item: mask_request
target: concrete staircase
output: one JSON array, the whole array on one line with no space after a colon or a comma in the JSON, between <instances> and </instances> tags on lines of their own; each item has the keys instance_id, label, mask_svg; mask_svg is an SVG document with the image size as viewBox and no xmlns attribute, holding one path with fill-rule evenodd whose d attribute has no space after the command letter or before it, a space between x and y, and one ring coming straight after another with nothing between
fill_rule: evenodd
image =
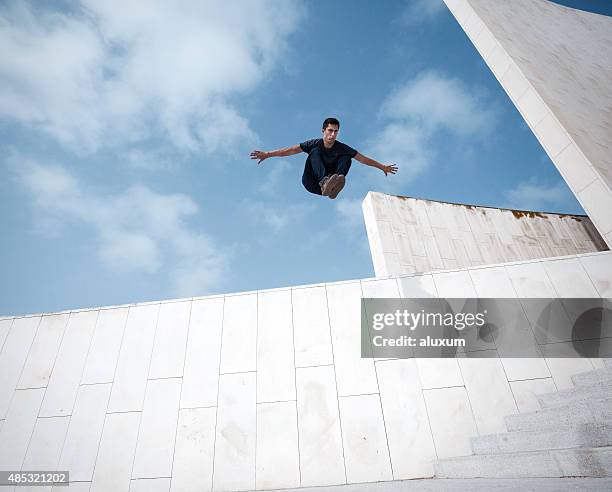
<instances>
[{"instance_id":1,"label":"concrete staircase","mask_svg":"<svg viewBox=\"0 0 612 492\"><path fill-rule=\"evenodd\" d=\"M541 411L507 416L505 420L508 433L480 436L472 439L473 455L442 460L436 464L436 478L509 478L590 477L612 477L612 359L604 359L604 368L573 376L574 388L538 396Z\"/></svg>"}]
</instances>

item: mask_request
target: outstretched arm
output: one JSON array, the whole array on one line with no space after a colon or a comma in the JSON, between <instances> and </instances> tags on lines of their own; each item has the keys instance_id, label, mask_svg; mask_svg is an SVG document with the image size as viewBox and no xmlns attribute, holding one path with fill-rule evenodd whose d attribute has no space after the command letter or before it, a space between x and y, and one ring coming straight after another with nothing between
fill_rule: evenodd
<instances>
[{"instance_id":1,"label":"outstretched arm","mask_svg":"<svg viewBox=\"0 0 612 492\"><path fill-rule=\"evenodd\" d=\"M302 150L299 144L293 146L268 152L264 151L256 150L252 151L250 155L251 159L258 159L258 165L264 160L270 157L278 157L289 156L297 154L303 151Z\"/></svg>"},{"instance_id":2,"label":"outstretched arm","mask_svg":"<svg viewBox=\"0 0 612 492\"><path fill-rule=\"evenodd\" d=\"M375 167L383 171L385 175L389 174L395 174L397 171L397 166L393 164L387 165L382 164L375 160L361 154L358 152L354 158L360 162L366 165L370 166Z\"/></svg>"}]
</instances>

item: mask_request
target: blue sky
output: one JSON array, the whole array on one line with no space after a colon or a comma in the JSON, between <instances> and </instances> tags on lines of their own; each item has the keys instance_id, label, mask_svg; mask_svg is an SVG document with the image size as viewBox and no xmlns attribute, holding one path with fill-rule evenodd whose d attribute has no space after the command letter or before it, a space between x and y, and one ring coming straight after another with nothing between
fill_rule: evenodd
<instances>
[{"instance_id":1,"label":"blue sky","mask_svg":"<svg viewBox=\"0 0 612 492\"><path fill-rule=\"evenodd\" d=\"M79 2L3 2L0 6L0 220L2 231L0 262L0 316L286 286L374 276L360 206L368 190L481 205L583 213L557 171L448 10L438 0L388 0L377 10L370 1L293 1L177 2L131 2L83 0ZM381 162L398 164L399 174L390 177L354 161L344 191L335 202L309 194L300 186L305 154L256 164L248 158L252 148L271 150L320 136L321 120L331 115L341 119L340 140ZM608 2L564 1L558 3L611 15Z\"/></svg>"}]
</instances>

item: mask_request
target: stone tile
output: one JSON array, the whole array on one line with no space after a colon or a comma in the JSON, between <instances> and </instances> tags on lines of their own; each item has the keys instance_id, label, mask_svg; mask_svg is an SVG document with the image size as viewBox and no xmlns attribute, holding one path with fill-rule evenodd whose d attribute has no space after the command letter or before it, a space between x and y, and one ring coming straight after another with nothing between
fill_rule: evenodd
<instances>
[{"instance_id":1,"label":"stone tile","mask_svg":"<svg viewBox=\"0 0 612 492\"><path fill-rule=\"evenodd\" d=\"M578 258L559 259L558 260L543 262L546 271L553 284L558 297L565 298L587 297L591 298L599 296L586 272Z\"/></svg>"},{"instance_id":2,"label":"stone tile","mask_svg":"<svg viewBox=\"0 0 612 492\"><path fill-rule=\"evenodd\" d=\"M601 235L606 235L612 231L612 214L608 211L612 210L612 193L599 178L590 184L578 193L578 199Z\"/></svg>"},{"instance_id":3,"label":"stone tile","mask_svg":"<svg viewBox=\"0 0 612 492\"><path fill-rule=\"evenodd\" d=\"M128 312L128 308L118 308L120 309L100 310L95 330L86 363L82 379L82 384L104 383L113 381L118 358L127 318Z\"/></svg>"},{"instance_id":4,"label":"stone tile","mask_svg":"<svg viewBox=\"0 0 612 492\"><path fill-rule=\"evenodd\" d=\"M501 77L500 82L512 100L517 101L525 92L529 86L528 82L521 71L513 61L511 61L508 68Z\"/></svg>"},{"instance_id":5,"label":"stone tile","mask_svg":"<svg viewBox=\"0 0 612 492\"><path fill-rule=\"evenodd\" d=\"M519 381L513 381L509 383L520 413L526 413L540 410L540 406L537 400L537 395L548 393L555 392L557 389L552 378L545 378L541 379L530 379Z\"/></svg>"},{"instance_id":6,"label":"stone tile","mask_svg":"<svg viewBox=\"0 0 612 492\"><path fill-rule=\"evenodd\" d=\"M289 400L295 400L295 375L291 291L267 293L259 293L258 298L257 373L257 402L269 402Z\"/></svg>"},{"instance_id":7,"label":"stone tile","mask_svg":"<svg viewBox=\"0 0 612 492\"><path fill-rule=\"evenodd\" d=\"M525 312L531 324L538 343L550 343L572 339L572 327L570 320L564 308L560 303L546 304L534 303L527 301L521 301ZM518 264L505 267L520 298L524 299L535 298L556 298L557 294L544 265L558 260L551 262L536 262L524 264ZM549 375L541 365L538 370L535 365L537 359L531 359L529 363L529 372L526 365L522 369L515 365L516 371L512 371L511 379L521 379L537 377L548 377ZM506 364L504 360L504 366L510 367L512 362ZM536 371L532 373L532 368Z\"/></svg>"},{"instance_id":8,"label":"stone tile","mask_svg":"<svg viewBox=\"0 0 612 492\"><path fill-rule=\"evenodd\" d=\"M551 376L550 372L543 357L535 357L528 358L517 358L503 357L500 359L507 377L508 381L512 381L539 378L546 378ZM534 345L534 353L538 348Z\"/></svg>"},{"instance_id":9,"label":"stone tile","mask_svg":"<svg viewBox=\"0 0 612 492\"><path fill-rule=\"evenodd\" d=\"M592 363L587 359L574 357L575 352L572 346L572 342L562 342L564 343L549 344L542 348L546 350L547 356L546 361L551 373L555 384L558 390L568 389L574 386L570 376L593 369Z\"/></svg>"},{"instance_id":10,"label":"stone tile","mask_svg":"<svg viewBox=\"0 0 612 492\"><path fill-rule=\"evenodd\" d=\"M561 151L571 143L569 136L552 113L548 113L536 127L535 126L534 132L547 152L551 159L558 155Z\"/></svg>"},{"instance_id":11,"label":"stone tile","mask_svg":"<svg viewBox=\"0 0 612 492\"><path fill-rule=\"evenodd\" d=\"M481 31L485 28L484 24L478 15L473 11L472 11L471 15L467 15L463 24L462 25L467 35L473 40L477 38Z\"/></svg>"},{"instance_id":12,"label":"stone tile","mask_svg":"<svg viewBox=\"0 0 612 492\"><path fill-rule=\"evenodd\" d=\"M177 425L181 382L180 377L167 379L149 380L147 384L145 399L141 420L131 478L147 478L170 477L172 470L172 464Z\"/></svg>"},{"instance_id":13,"label":"stone tile","mask_svg":"<svg viewBox=\"0 0 612 492\"><path fill-rule=\"evenodd\" d=\"M222 298L205 299L194 301L192 305L181 394L181 408L190 408L210 406L216 406L218 387L224 299Z\"/></svg>"},{"instance_id":14,"label":"stone tile","mask_svg":"<svg viewBox=\"0 0 612 492\"><path fill-rule=\"evenodd\" d=\"M397 246L396 246L392 229L390 221L381 220L382 216L377 216L377 224L382 246L382 253L393 253L397 254L398 252Z\"/></svg>"},{"instance_id":15,"label":"stone tile","mask_svg":"<svg viewBox=\"0 0 612 492\"><path fill-rule=\"evenodd\" d=\"M43 316L41 320L34 340L30 348L26 362L21 374L17 388L21 389L46 387L48 383L59 348L68 322L69 314L64 314L60 315Z\"/></svg>"},{"instance_id":16,"label":"stone tile","mask_svg":"<svg viewBox=\"0 0 612 492\"><path fill-rule=\"evenodd\" d=\"M314 288L292 289L292 304L295 350L295 366L300 367L320 365L333 363L331 339L325 287L314 287Z\"/></svg>"},{"instance_id":17,"label":"stone tile","mask_svg":"<svg viewBox=\"0 0 612 492\"><path fill-rule=\"evenodd\" d=\"M96 385L85 385L79 387L75 404L58 467L59 470L70 470L70 481L92 481L94 467L101 437L111 388L111 384L98 384Z\"/></svg>"},{"instance_id":18,"label":"stone tile","mask_svg":"<svg viewBox=\"0 0 612 492\"><path fill-rule=\"evenodd\" d=\"M427 275L422 275L407 277L401 277L397 279L398 285L399 285L400 297L407 298L424 298L437 297L438 295L432 275L426 274Z\"/></svg>"},{"instance_id":19,"label":"stone tile","mask_svg":"<svg viewBox=\"0 0 612 492\"><path fill-rule=\"evenodd\" d=\"M425 390L424 395L436 449L437 457L440 459L458 456L465 456L471 454L470 438L478 435L477 429L471 409L466 389L461 387Z\"/></svg>"},{"instance_id":20,"label":"stone tile","mask_svg":"<svg viewBox=\"0 0 612 492\"><path fill-rule=\"evenodd\" d=\"M212 486L214 446L216 417L216 408L197 408L195 409L184 409L179 412L179 416L172 474L172 481L170 490L174 492L197 492L201 490L210 490Z\"/></svg>"},{"instance_id":21,"label":"stone tile","mask_svg":"<svg viewBox=\"0 0 612 492\"><path fill-rule=\"evenodd\" d=\"M128 318L120 351L109 404L109 412L130 411L141 411L143 406L147 379L153 346L159 308L159 304L150 304L130 307Z\"/></svg>"},{"instance_id":22,"label":"stone tile","mask_svg":"<svg viewBox=\"0 0 612 492\"><path fill-rule=\"evenodd\" d=\"M255 488L256 424L256 373L223 374L220 379L214 462L213 490L250 490Z\"/></svg>"},{"instance_id":23,"label":"stone tile","mask_svg":"<svg viewBox=\"0 0 612 492\"><path fill-rule=\"evenodd\" d=\"M157 478L155 479L135 479L131 480L129 492L167 492L170 490L170 486L171 478Z\"/></svg>"},{"instance_id":24,"label":"stone tile","mask_svg":"<svg viewBox=\"0 0 612 492\"><path fill-rule=\"evenodd\" d=\"M479 434L482 435L506 432L504 417L519 412L500 360L492 353L489 358L459 358L458 360L474 417Z\"/></svg>"},{"instance_id":25,"label":"stone tile","mask_svg":"<svg viewBox=\"0 0 612 492\"><path fill-rule=\"evenodd\" d=\"M39 416L44 417L70 415L73 411L74 404L93 333L98 315L98 311L86 311L71 314L56 360L47 388Z\"/></svg>"},{"instance_id":26,"label":"stone tile","mask_svg":"<svg viewBox=\"0 0 612 492\"><path fill-rule=\"evenodd\" d=\"M456 358L415 358L421 384L423 389L431 389L458 386L463 386L464 384L457 360Z\"/></svg>"},{"instance_id":27,"label":"stone tile","mask_svg":"<svg viewBox=\"0 0 612 492\"><path fill-rule=\"evenodd\" d=\"M517 105L525 120L529 121L529 122L532 127L536 127L549 112L548 108L544 103L541 98L533 88L534 87L529 87L522 97L518 98Z\"/></svg>"},{"instance_id":28,"label":"stone tile","mask_svg":"<svg viewBox=\"0 0 612 492\"><path fill-rule=\"evenodd\" d=\"M423 237L424 245L432 270L436 270L443 269L444 267L439 249L437 245L434 237L432 232L432 235L424 235Z\"/></svg>"},{"instance_id":29,"label":"stone tile","mask_svg":"<svg viewBox=\"0 0 612 492\"><path fill-rule=\"evenodd\" d=\"M498 80L501 80L502 77L508 69L511 63L511 60L504 48L499 44L491 50L486 60L489 67Z\"/></svg>"},{"instance_id":30,"label":"stone tile","mask_svg":"<svg viewBox=\"0 0 612 492\"><path fill-rule=\"evenodd\" d=\"M557 297L553 286L548 276L544 267L544 262L532 262L504 266L519 298L548 298Z\"/></svg>"},{"instance_id":31,"label":"stone tile","mask_svg":"<svg viewBox=\"0 0 612 492\"><path fill-rule=\"evenodd\" d=\"M486 59L489 54L496 47L497 43L496 39L492 35L488 28L484 28L480 33L475 39L475 44L481 56Z\"/></svg>"},{"instance_id":32,"label":"stone tile","mask_svg":"<svg viewBox=\"0 0 612 492\"><path fill-rule=\"evenodd\" d=\"M433 273L433 277L438 293L441 298L450 298L457 297L462 298L477 297L476 291L472 279L467 271L458 271L454 272Z\"/></svg>"},{"instance_id":33,"label":"stone tile","mask_svg":"<svg viewBox=\"0 0 612 492\"><path fill-rule=\"evenodd\" d=\"M501 357L501 361L508 380L511 380L550 376L547 366L542 358L535 358L539 354L533 332L527 319L521 309L517 306L518 317L516 321L516 325L512 327L512 332L498 333L496 344ZM479 297L502 298L513 298L517 296L506 266L469 270ZM522 349L526 352L532 353L534 358L513 358L505 357L504 341L509 337L513 348L518 348L515 343L517 335L526 341ZM516 330L521 330L520 335ZM542 275L546 274L542 270Z\"/></svg>"},{"instance_id":34,"label":"stone tile","mask_svg":"<svg viewBox=\"0 0 612 492\"><path fill-rule=\"evenodd\" d=\"M384 253L385 263L386 272L382 276L386 277L388 276L392 276L401 274L402 267L400 261L399 254L395 253Z\"/></svg>"},{"instance_id":35,"label":"stone tile","mask_svg":"<svg viewBox=\"0 0 612 492\"><path fill-rule=\"evenodd\" d=\"M256 489L262 489L295 488L300 486L299 454L298 448L297 410L295 401L288 402L262 403L257 405L257 430Z\"/></svg>"},{"instance_id":36,"label":"stone tile","mask_svg":"<svg viewBox=\"0 0 612 492\"><path fill-rule=\"evenodd\" d=\"M410 245L409 239L407 235L397 232L394 233L395 244L397 245L398 251L399 256L401 263L413 265L414 264L413 255ZM400 226L399 230L404 230L406 227Z\"/></svg>"},{"instance_id":37,"label":"stone tile","mask_svg":"<svg viewBox=\"0 0 612 492\"><path fill-rule=\"evenodd\" d=\"M90 491L99 491L128 492L130 488L130 480L137 441L139 425L141 416L140 412L121 413L107 414L101 439Z\"/></svg>"},{"instance_id":38,"label":"stone tile","mask_svg":"<svg viewBox=\"0 0 612 492\"><path fill-rule=\"evenodd\" d=\"M339 404L347 479L348 483L371 482L393 479L386 436L379 395L361 395L361 396L339 397Z\"/></svg>"},{"instance_id":39,"label":"stone tile","mask_svg":"<svg viewBox=\"0 0 612 492\"><path fill-rule=\"evenodd\" d=\"M44 418L37 419L32 436L29 443L27 452L21 470L37 470L56 471L67 432L70 419L69 415L64 417ZM17 490L24 491L29 489L35 491L45 489L40 487L21 487ZM52 487L46 487L48 491Z\"/></svg>"},{"instance_id":40,"label":"stone tile","mask_svg":"<svg viewBox=\"0 0 612 492\"><path fill-rule=\"evenodd\" d=\"M0 319L0 357L1 357L4 344L13 323L13 319L7 319Z\"/></svg>"},{"instance_id":41,"label":"stone tile","mask_svg":"<svg viewBox=\"0 0 612 492\"><path fill-rule=\"evenodd\" d=\"M468 270L472 280L478 297L483 298L512 298L516 297L516 293L513 287L509 277L504 267L491 267L487 268L475 268Z\"/></svg>"},{"instance_id":42,"label":"stone tile","mask_svg":"<svg viewBox=\"0 0 612 492\"><path fill-rule=\"evenodd\" d=\"M68 487L64 486L57 486L53 487L52 492L63 492L67 491L72 492L89 492L90 488L91 482L87 481L88 482L73 482L71 481Z\"/></svg>"},{"instance_id":43,"label":"stone tile","mask_svg":"<svg viewBox=\"0 0 612 492\"><path fill-rule=\"evenodd\" d=\"M432 229L434 236L440 255L443 260L456 260L454 251L452 247L451 240L450 232L446 228L438 227L433 226ZM447 269L446 262L442 261Z\"/></svg>"},{"instance_id":44,"label":"stone tile","mask_svg":"<svg viewBox=\"0 0 612 492\"><path fill-rule=\"evenodd\" d=\"M161 303L151 361L148 375L149 379L159 378L182 377L185 360L185 354L191 308L191 302Z\"/></svg>"},{"instance_id":45,"label":"stone tile","mask_svg":"<svg viewBox=\"0 0 612 492\"><path fill-rule=\"evenodd\" d=\"M435 449L424 399L415 360L410 358L405 360L393 360L376 362L376 366L380 389L380 394L387 437L388 441L394 480L431 477L434 475L433 463L436 458Z\"/></svg>"},{"instance_id":46,"label":"stone tile","mask_svg":"<svg viewBox=\"0 0 612 492\"><path fill-rule=\"evenodd\" d=\"M367 280L361 281L362 287L362 294L364 298L375 298L380 299L376 304L376 309L388 312L392 312L400 306L398 285L394 277L389 279L375 280ZM374 313L369 311L374 307L369 303L365 304L366 316L370 319ZM375 360L381 360L376 357ZM369 336L372 336L371 331ZM409 350L412 354L412 349ZM386 299L390 299L388 302Z\"/></svg>"},{"instance_id":47,"label":"stone tile","mask_svg":"<svg viewBox=\"0 0 612 492\"><path fill-rule=\"evenodd\" d=\"M229 373L251 371L256 371L257 308L257 293L247 295L233 296L225 298L221 358L221 373Z\"/></svg>"},{"instance_id":48,"label":"stone tile","mask_svg":"<svg viewBox=\"0 0 612 492\"><path fill-rule=\"evenodd\" d=\"M27 358L30 347L35 337L41 317L33 317L31 318L20 318L15 320L10 331L7 336L0 358L0 418L5 418L22 370Z\"/></svg>"},{"instance_id":49,"label":"stone tile","mask_svg":"<svg viewBox=\"0 0 612 492\"><path fill-rule=\"evenodd\" d=\"M592 283L596 288L599 295L603 298L612 298L612 252L607 252L586 256L582 256L578 259L586 271Z\"/></svg>"},{"instance_id":50,"label":"stone tile","mask_svg":"<svg viewBox=\"0 0 612 492\"><path fill-rule=\"evenodd\" d=\"M39 410L44 393L44 389L15 390L15 395L11 403L5 422L0 431L0 467L4 470L20 470L37 420L36 416Z\"/></svg>"},{"instance_id":51,"label":"stone tile","mask_svg":"<svg viewBox=\"0 0 612 492\"><path fill-rule=\"evenodd\" d=\"M582 153L574 143L571 143L554 158L554 163L566 180L575 195L583 190L597 179L597 175Z\"/></svg>"},{"instance_id":52,"label":"stone tile","mask_svg":"<svg viewBox=\"0 0 612 492\"><path fill-rule=\"evenodd\" d=\"M400 298L397 283L395 277L390 279L372 280L367 280L361 281L362 294L364 298Z\"/></svg>"},{"instance_id":53,"label":"stone tile","mask_svg":"<svg viewBox=\"0 0 612 492\"><path fill-rule=\"evenodd\" d=\"M361 349L361 289L359 282L340 285L327 286L328 307L330 316L332 340L338 391L339 396L373 393L378 392L373 360L360 357Z\"/></svg>"},{"instance_id":54,"label":"stone tile","mask_svg":"<svg viewBox=\"0 0 612 492\"><path fill-rule=\"evenodd\" d=\"M296 369L299 445L300 454L301 486L318 486L342 484L346 482L337 393L333 366L319 366L321 367L300 368Z\"/></svg>"}]
</instances>

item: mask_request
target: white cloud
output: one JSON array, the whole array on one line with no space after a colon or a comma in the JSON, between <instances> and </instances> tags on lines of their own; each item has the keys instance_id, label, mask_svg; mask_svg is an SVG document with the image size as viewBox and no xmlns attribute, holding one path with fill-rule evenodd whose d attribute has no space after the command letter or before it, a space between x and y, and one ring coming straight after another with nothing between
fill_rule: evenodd
<instances>
[{"instance_id":1,"label":"white cloud","mask_svg":"<svg viewBox=\"0 0 612 492\"><path fill-rule=\"evenodd\" d=\"M399 168L397 175L385 176L379 172L370 179L371 184L380 190L397 190L402 188L431 166L436 157L434 141L444 131L462 139L476 139L487 135L495 125L497 120L495 110L477 95L477 89L469 88L459 79L448 77L434 70L425 70L389 94L381 105L379 114L385 122L382 130L371 138L366 144L367 153L377 160L386 164L396 164Z\"/></svg>"},{"instance_id":2,"label":"white cloud","mask_svg":"<svg viewBox=\"0 0 612 492\"><path fill-rule=\"evenodd\" d=\"M506 202L505 206L508 208L533 210L536 211L564 211L575 210L579 207L574 196L567 186L562 180L552 184L543 182L533 177L528 180L520 183L515 188L505 191L504 196Z\"/></svg>"},{"instance_id":3,"label":"white cloud","mask_svg":"<svg viewBox=\"0 0 612 492\"><path fill-rule=\"evenodd\" d=\"M83 0L73 5L70 12L52 11L47 4L15 1L0 6L0 116L43 131L65 144L81 151L91 151L103 145L142 141L159 131L181 150L211 152L231 150L236 144L250 145L256 141L256 135L232 101L234 97L248 93L260 83L286 49L288 37L298 24L302 11L299 1L259 0L218 2L214 0L153 1Z\"/></svg>"},{"instance_id":4,"label":"white cloud","mask_svg":"<svg viewBox=\"0 0 612 492\"><path fill-rule=\"evenodd\" d=\"M283 180L292 166L290 163L284 160L274 160L272 163L269 159L263 162L259 167L265 166L262 170L261 182L256 188L258 192L267 195L272 195L278 192Z\"/></svg>"},{"instance_id":5,"label":"white cloud","mask_svg":"<svg viewBox=\"0 0 612 492\"><path fill-rule=\"evenodd\" d=\"M248 211L252 221L257 224L263 224L271 229L274 233L278 233L285 229L288 225L292 225L303 220L305 216L313 207L313 205L307 204L293 204L289 205L255 200L243 200L242 205L243 209Z\"/></svg>"},{"instance_id":6,"label":"white cloud","mask_svg":"<svg viewBox=\"0 0 612 492\"><path fill-rule=\"evenodd\" d=\"M442 0L408 0L407 5L404 12L401 16L401 21L405 24L411 26L428 22L438 17L439 14L444 11L445 6Z\"/></svg>"},{"instance_id":7,"label":"white cloud","mask_svg":"<svg viewBox=\"0 0 612 492\"><path fill-rule=\"evenodd\" d=\"M372 177L379 186L407 183L411 181L428 167L435 156L434 151L428 143L431 136L430 132L415 124L406 122L394 122L386 125L383 130L367 143L368 152L378 161L387 164L395 164L399 166L398 174L385 176L380 170Z\"/></svg>"},{"instance_id":8,"label":"white cloud","mask_svg":"<svg viewBox=\"0 0 612 492\"><path fill-rule=\"evenodd\" d=\"M94 229L98 240L98 255L108 267L124 272L163 274L167 271L174 293L179 296L198 295L211 290L220 282L227 271L229 263L227 254L219 251L208 236L192 229L186 220L200 212L197 205L189 196L182 194L161 194L142 185L136 185L114 194L103 194L81 182L60 165L43 163L14 154L6 162L17 182L31 195L38 218L43 221L52 220L54 226L84 225Z\"/></svg>"},{"instance_id":9,"label":"white cloud","mask_svg":"<svg viewBox=\"0 0 612 492\"><path fill-rule=\"evenodd\" d=\"M476 91L467 87L460 79L447 77L433 70L427 70L420 73L412 80L397 89L387 98L382 107L382 112L385 116L395 119L409 120L428 132L445 129L459 136L471 136L489 133L495 122L495 112L483 101L476 95Z\"/></svg>"},{"instance_id":10,"label":"white cloud","mask_svg":"<svg viewBox=\"0 0 612 492\"><path fill-rule=\"evenodd\" d=\"M358 228L363 227L364 223L362 208L362 199L354 198L342 198L335 204L336 210L340 218L341 224L349 228Z\"/></svg>"},{"instance_id":11,"label":"white cloud","mask_svg":"<svg viewBox=\"0 0 612 492\"><path fill-rule=\"evenodd\" d=\"M130 167L134 169L152 171L163 170L167 170L174 167L174 161L160 151L152 151L139 148L135 148L124 152L120 156L121 160Z\"/></svg>"}]
</instances>

